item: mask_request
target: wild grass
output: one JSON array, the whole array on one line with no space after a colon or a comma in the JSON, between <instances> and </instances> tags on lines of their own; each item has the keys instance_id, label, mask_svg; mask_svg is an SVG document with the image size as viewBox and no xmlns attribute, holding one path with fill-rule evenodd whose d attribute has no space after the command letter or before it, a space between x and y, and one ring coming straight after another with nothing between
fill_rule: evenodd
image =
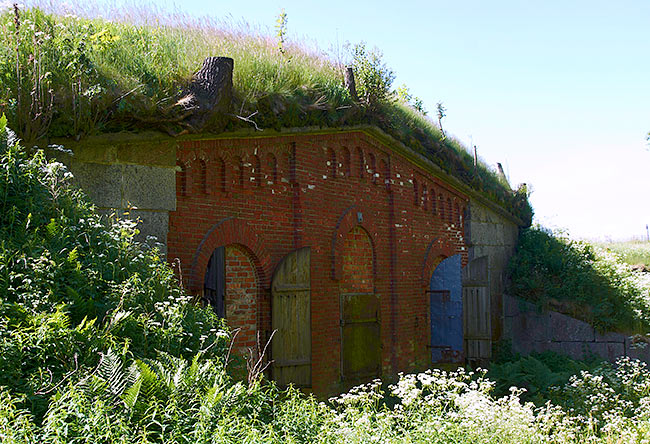
<instances>
[{"instance_id":1,"label":"wild grass","mask_svg":"<svg viewBox=\"0 0 650 444\"><path fill-rule=\"evenodd\" d=\"M224 128L207 128L206 131L227 131L254 127L236 116L246 117L255 113L254 121L262 129L315 126L336 127L364 124L375 125L416 151L420 152L446 171L529 223L532 216L525 189L515 194L482 162L475 166L473 158L458 141L444 136L434 122L406 103L393 90L366 96L380 98L378 103L354 102L343 85L342 61L305 42L283 41L281 51L277 37L265 30L241 23L160 10L153 5L139 6L129 3L117 3L110 7L92 1L67 3L36 0L26 9L0 11L0 73L4 88L0 89L0 111L9 116L9 123L29 145L54 137L81 138L90 134L151 129L180 132L178 125L159 121L174 108L193 74L208 56L227 56L234 59L234 87L233 112ZM357 82L363 92L364 81L373 86L377 74L390 74L381 59L370 59L370 65L356 62L366 68L359 71ZM389 88L392 80L386 76L380 87Z\"/></svg>"},{"instance_id":2,"label":"wild grass","mask_svg":"<svg viewBox=\"0 0 650 444\"><path fill-rule=\"evenodd\" d=\"M600 242L594 243L597 247L616 254L627 264L635 266L642 265L650 271L650 243L646 240L629 240L631 241L609 242Z\"/></svg>"}]
</instances>

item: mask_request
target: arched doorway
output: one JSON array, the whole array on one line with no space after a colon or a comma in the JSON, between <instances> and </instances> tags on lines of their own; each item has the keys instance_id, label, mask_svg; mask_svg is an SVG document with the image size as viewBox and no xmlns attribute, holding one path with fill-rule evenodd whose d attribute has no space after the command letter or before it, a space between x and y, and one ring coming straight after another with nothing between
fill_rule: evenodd
<instances>
[{"instance_id":1,"label":"arched doorway","mask_svg":"<svg viewBox=\"0 0 650 444\"><path fill-rule=\"evenodd\" d=\"M272 376L278 385L285 386L290 383L300 387L311 387L311 310L310 247L305 247L289 253L278 265L274 273L271 286L272 298L272 328L275 332L272 342L271 350L273 362L272 367Z\"/></svg>"},{"instance_id":2,"label":"arched doorway","mask_svg":"<svg viewBox=\"0 0 650 444\"><path fill-rule=\"evenodd\" d=\"M232 331L238 330L234 339L233 352L241 356L249 357L249 349L255 352L257 344L257 311L259 288L257 272L250 254L245 247L237 244L217 247L213 252L208 262L204 278L203 295L204 299L220 317L225 318Z\"/></svg>"},{"instance_id":3,"label":"arched doorway","mask_svg":"<svg viewBox=\"0 0 650 444\"><path fill-rule=\"evenodd\" d=\"M340 283L341 343L341 378L347 383L363 382L380 376L381 370L380 304L378 296L375 292L374 282L373 245L367 232L359 226L355 226L345 237L342 252L342 271Z\"/></svg>"},{"instance_id":4,"label":"arched doorway","mask_svg":"<svg viewBox=\"0 0 650 444\"><path fill-rule=\"evenodd\" d=\"M464 359L463 350L463 315L461 269L461 255L457 254L447 258L441 257L431 277L427 293L429 298L431 342L431 358L433 364L442 363L462 363Z\"/></svg>"}]
</instances>

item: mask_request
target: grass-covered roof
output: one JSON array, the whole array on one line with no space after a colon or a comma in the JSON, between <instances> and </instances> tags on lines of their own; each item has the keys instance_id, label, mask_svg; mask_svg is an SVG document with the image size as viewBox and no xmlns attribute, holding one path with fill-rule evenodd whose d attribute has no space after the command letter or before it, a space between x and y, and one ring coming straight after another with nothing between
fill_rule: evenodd
<instances>
[{"instance_id":1,"label":"grass-covered roof","mask_svg":"<svg viewBox=\"0 0 650 444\"><path fill-rule=\"evenodd\" d=\"M252 127L252 123L239 118L253 115L254 123L262 130L315 126L336 128L365 124L376 126L414 151L426 157L444 171L498 204L526 223L533 217L525 189L513 192L505 181L483 162L478 162L458 140L444 135L436 124L413 106L407 94L396 94L391 90L392 74L373 52L353 52L360 98L355 101L345 87L343 66L315 48L285 40L282 35L273 37L245 25L226 24L215 19L190 17L178 13L171 15L133 7L111 15L110 19L96 18L100 12L91 5L84 8L81 4L74 8L78 15L67 14L50 3L24 10L9 8L0 13L0 114L5 113L12 128L28 143L46 142L53 138L80 138L95 134L156 129L173 134L181 132L184 128L165 116L171 116L192 77L207 56L226 56L234 59L233 86L233 112L219 128L203 128L208 132L227 132Z\"/></svg>"}]
</instances>

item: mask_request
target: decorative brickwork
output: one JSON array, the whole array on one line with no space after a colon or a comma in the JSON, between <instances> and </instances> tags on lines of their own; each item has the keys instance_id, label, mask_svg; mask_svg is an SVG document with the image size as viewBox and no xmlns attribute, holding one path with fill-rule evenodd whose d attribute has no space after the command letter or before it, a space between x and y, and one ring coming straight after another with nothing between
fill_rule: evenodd
<instances>
[{"instance_id":1,"label":"decorative brickwork","mask_svg":"<svg viewBox=\"0 0 650 444\"><path fill-rule=\"evenodd\" d=\"M207 263L215 247L236 245L238 251L246 254L257 279L256 328L264 339L270 334L270 315L269 280L277 264L290 252L302 247L311 247L311 320L312 390L318 394L329 394L341 389L341 316L339 300L343 267L357 267L356 260L372 263L373 290L380 300L382 376L389 377L400 371L416 371L430 366L430 357L427 350L427 304L423 286L423 274L430 256L461 254L465 264L467 256L461 213L468 203L467 196L398 155L365 133L352 131L325 135L309 134L268 137L181 141L177 149L177 210L170 213L168 243L169 262L179 259L184 272L191 277L184 282L195 292L201 290ZM349 232L354 240L362 232L371 247L345 259L346 241ZM246 295L250 297L252 289L247 286ZM429 203L420 201L425 195Z\"/></svg>"}]
</instances>

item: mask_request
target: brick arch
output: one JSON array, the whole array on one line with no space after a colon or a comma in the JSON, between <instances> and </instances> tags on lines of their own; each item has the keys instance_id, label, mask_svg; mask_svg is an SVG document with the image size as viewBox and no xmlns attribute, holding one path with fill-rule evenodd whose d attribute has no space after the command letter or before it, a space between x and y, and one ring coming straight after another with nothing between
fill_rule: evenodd
<instances>
[{"instance_id":1,"label":"brick arch","mask_svg":"<svg viewBox=\"0 0 650 444\"><path fill-rule=\"evenodd\" d=\"M198 291L202 289L206 267L213 252L217 247L235 244L244 248L249 254L255 266L261 288L268 288L271 271L271 258L265 247L261 238L243 221L233 218L225 218L215 224L205 235L201 241L193 257L191 267L189 287L190 291Z\"/></svg>"},{"instance_id":2,"label":"brick arch","mask_svg":"<svg viewBox=\"0 0 650 444\"><path fill-rule=\"evenodd\" d=\"M332 275L332 279L337 280L341 280L342 270L342 262L341 258L345 237L351 231L358 225L366 231L372 245L373 253L373 276L376 280L377 272L377 247L376 240L378 231L374 220L371 215L370 211L364 211L356 205L354 205L344 210L338 220L333 233L331 245ZM358 213L362 214L362 221L358 222Z\"/></svg>"},{"instance_id":3,"label":"brick arch","mask_svg":"<svg viewBox=\"0 0 650 444\"><path fill-rule=\"evenodd\" d=\"M453 256L456 252L455 248L447 241L441 238L434 238L429 244L426 249L422 266L422 270L421 274L422 284L426 288L429 284L431 274L437 263L437 259L442 256L442 257L447 258Z\"/></svg>"}]
</instances>

